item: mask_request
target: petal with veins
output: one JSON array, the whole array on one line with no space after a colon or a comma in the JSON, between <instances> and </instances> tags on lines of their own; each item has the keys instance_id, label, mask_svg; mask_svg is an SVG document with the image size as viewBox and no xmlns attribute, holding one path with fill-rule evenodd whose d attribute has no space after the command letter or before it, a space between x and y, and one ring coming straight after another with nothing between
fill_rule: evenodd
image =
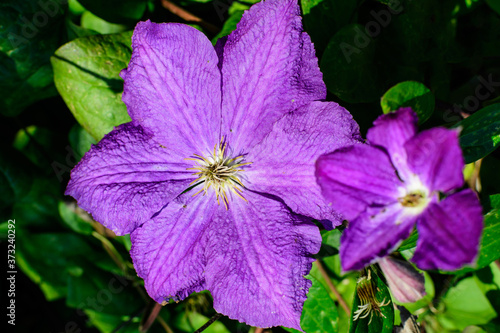
<instances>
[{"instance_id":1,"label":"petal with veins","mask_svg":"<svg viewBox=\"0 0 500 333\"><path fill-rule=\"evenodd\" d=\"M221 119L220 107L221 99L221 80L217 54L210 42L202 32L186 25L171 23L158 24L147 21L138 23L134 31L132 42L133 53L128 68L122 72L124 83L124 92L122 98L134 123L153 133L157 141L168 148L181 154L205 153L205 149L210 149L219 140Z\"/></svg>"},{"instance_id":2,"label":"petal with veins","mask_svg":"<svg viewBox=\"0 0 500 333\"><path fill-rule=\"evenodd\" d=\"M112 230L118 235L129 233L149 219L165 205L182 192L194 178L186 169L189 165L178 159L175 155L171 155L169 149L163 148L139 127L135 127L130 122L120 126L108 134L86 154L77 166L72 170L71 179L64 194L73 196L77 200L80 207L93 215L94 219Z\"/></svg>"},{"instance_id":3,"label":"petal with veins","mask_svg":"<svg viewBox=\"0 0 500 333\"><path fill-rule=\"evenodd\" d=\"M345 146L355 144L360 142L359 128L347 111L336 103L330 102L313 102L295 112L286 115L275 124L271 133L249 153L248 159L255 162L245 172L247 187L255 191L272 194L280 197L294 212L320 219L328 219L335 226L342 222L342 218L328 203L323 197L315 176L315 161L321 155Z\"/></svg>"},{"instance_id":4,"label":"petal with veins","mask_svg":"<svg viewBox=\"0 0 500 333\"><path fill-rule=\"evenodd\" d=\"M222 109L223 121L222 134L228 137L237 152L244 149L249 150L271 131L274 123L286 113L315 100L320 100L326 98L326 90L310 38L303 30L301 21L299 5L296 0L270 0L253 5L243 16L236 29L219 47L223 44L222 63Z\"/></svg>"},{"instance_id":5,"label":"petal with veins","mask_svg":"<svg viewBox=\"0 0 500 333\"><path fill-rule=\"evenodd\" d=\"M214 298L214 309L234 319L245 322L250 325L259 327L284 326L300 329L300 319L302 308L310 282L303 277L308 274L312 264L314 254L318 252L321 242L321 237L318 229L313 223L293 214L281 203L257 194L247 191L246 195L248 203L241 200L234 201L229 211L220 210L214 218L213 224L207 232L206 267L206 283Z\"/></svg>"},{"instance_id":6,"label":"petal with veins","mask_svg":"<svg viewBox=\"0 0 500 333\"><path fill-rule=\"evenodd\" d=\"M420 268L426 270L436 269L449 270L455 270L467 264L472 264L477 256L483 224L482 208L476 195L472 190L468 189L451 195L439 203L432 203L417 222L417 228L419 232L419 238L417 242L417 248L411 260Z\"/></svg>"}]
</instances>

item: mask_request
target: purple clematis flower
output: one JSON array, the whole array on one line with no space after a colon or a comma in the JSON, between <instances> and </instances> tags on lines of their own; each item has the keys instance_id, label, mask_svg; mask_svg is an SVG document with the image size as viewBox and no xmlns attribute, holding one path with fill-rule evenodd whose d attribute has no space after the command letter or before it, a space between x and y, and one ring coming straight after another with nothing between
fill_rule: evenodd
<instances>
[{"instance_id":1,"label":"purple clematis flower","mask_svg":"<svg viewBox=\"0 0 500 333\"><path fill-rule=\"evenodd\" d=\"M296 0L270 0L256 4L243 15L236 31L213 46L201 32L186 25L140 22L134 31L132 58L128 68L122 72L124 83L123 100L133 121L117 127L88 152L73 171L66 193L76 198L80 206L92 214L95 219L119 235L131 233L132 248L131 255L138 275L143 278L149 295L160 304L170 299L180 300L195 292L207 289L213 294L215 310L232 318L260 327L282 325L299 329L302 306L311 282L303 277L310 271L313 254L319 250L321 237L311 218L323 219L337 226L342 219L322 196L314 175L314 161L322 154L359 141L359 128L348 112L336 103L324 102L326 91L309 36L302 29L299 7Z\"/></svg>"},{"instance_id":2,"label":"purple clematis flower","mask_svg":"<svg viewBox=\"0 0 500 333\"><path fill-rule=\"evenodd\" d=\"M417 116L410 108L404 108L379 117L366 135L370 145L355 145L337 150L318 159L316 174L324 195L332 204L350 223L341 238L340 258L344 270L361 269L394 251L403 239L408 237L416 224L420 236L412 260L418 267L425 270L434 269L452 270L473 262L477 256L482 227L482 210L477 197L471 189L458 191L464 184L463 173L464 161L458 141L458 131L441 128L434 128L417 134Z\"/></svg>"}]
</instances>

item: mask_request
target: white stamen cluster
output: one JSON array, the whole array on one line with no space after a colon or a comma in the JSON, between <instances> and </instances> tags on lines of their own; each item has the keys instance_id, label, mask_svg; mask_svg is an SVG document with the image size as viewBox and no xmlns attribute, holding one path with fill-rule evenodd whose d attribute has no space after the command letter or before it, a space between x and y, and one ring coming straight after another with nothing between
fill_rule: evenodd
<instances>
[{"instance_id":1,"label":"white stamen cluster","mask_svg":"<svg viewBox=\"0 0 500 333\"><path fill-rule=\"evenodd\" d=\"M194 194L193 197L202 192L206 193L211 187L215 192L218 204L222 201L228 210L228 201L227 192L231 191L243 200L247 201L241 194L244 187L239 178L239 173L243 171L241 167L252 163L250 162L242 163L244 156L241 155L233 158L226 156L227 142L222 138L220 143L215 145L211 156L206 157L195 153L194 157L186 158L186 160L191 160L196 162L196 166L186 169L198 171L193 174L199 177L191 183L195 187L203 183L203 188Z\"/></svg>"},{"instance_id":2,"label":"white stamen cluster","mask_svg":"<svg viewBox=\"0 0 500 333\"><path fill-rule=\"evenodd\" d=\"M368 270L368 275L360 277L357 282L357 292L360 302L357 309L354 313L353 318L354 322L360 318L366 318L370 314L370 319L368 325L371 323L373 316L373 312L376 311L378 315L380 315L385 318L385 315L381 312L380 308L389 304L390 301L385 302L385 297L380 303L377 299L375 293L373 284L371 280L371 272L372 271Z\"/></svg>"}]
</instances>

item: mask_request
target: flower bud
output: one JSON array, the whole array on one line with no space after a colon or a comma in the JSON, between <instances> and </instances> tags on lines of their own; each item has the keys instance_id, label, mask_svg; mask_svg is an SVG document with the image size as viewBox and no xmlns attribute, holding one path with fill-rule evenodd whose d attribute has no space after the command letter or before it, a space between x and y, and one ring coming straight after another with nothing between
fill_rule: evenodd
<instances>
[{"instance_id":1,"label":"flower bud","mask_svg":"<svg viewBox=\"0 0 500 333\"><path fill-rule=\"evenodd\" d=\"M425 282L423 274L416 271L411 264L406 261L401 260L390 257L381 258L378 263L386 278L390 291L396 300L401 303L407 303L414 302L426 295L424 283Z\"/></svg>"}]
</instances>

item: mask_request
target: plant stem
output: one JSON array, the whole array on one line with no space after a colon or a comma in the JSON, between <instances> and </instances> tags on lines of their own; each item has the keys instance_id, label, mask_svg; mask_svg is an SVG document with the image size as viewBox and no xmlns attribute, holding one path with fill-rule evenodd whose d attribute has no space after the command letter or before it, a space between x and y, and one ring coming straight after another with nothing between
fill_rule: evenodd
<instances>
[{"instance_id":1,"label":"plant stem","mask_svg":"<svg viewBox=\"0 0 500 333\"><path fill-rule=\"evenodd\" d=\"M207 328L214 322L222 316L222 314L218 313L216 313L210 320L201 327L194 332L195 333L200 333L204 331Z\"/></svg>"},{"instance_id":2,"label":"plant stem","mask_svg":"<svg viewBox=\"0 0 500 333\"><path fill-rule=\"evenodd\" d=\"M325 280L327 285L330 290L336 297L340 305L344 310L349 317L351 313L350 309L345 301L332 282L328 274L319 260L316 260L314 263L318 269Z\"/></svg>"},{"instance_id":3,"label":"plant stem","mask_svg":"<svg viewBox=\"0 0 500 333\"><path fill-rule=\"evenodd\" d=\"M183 19L188 22L192 22L197 24L213 34L217 34L220 30L220 29L214 25L210 23L205 21L199 17L196 16L168 0L161 0L162 6L169 11L175 15Z\"/></svg>"}]
</instances>

